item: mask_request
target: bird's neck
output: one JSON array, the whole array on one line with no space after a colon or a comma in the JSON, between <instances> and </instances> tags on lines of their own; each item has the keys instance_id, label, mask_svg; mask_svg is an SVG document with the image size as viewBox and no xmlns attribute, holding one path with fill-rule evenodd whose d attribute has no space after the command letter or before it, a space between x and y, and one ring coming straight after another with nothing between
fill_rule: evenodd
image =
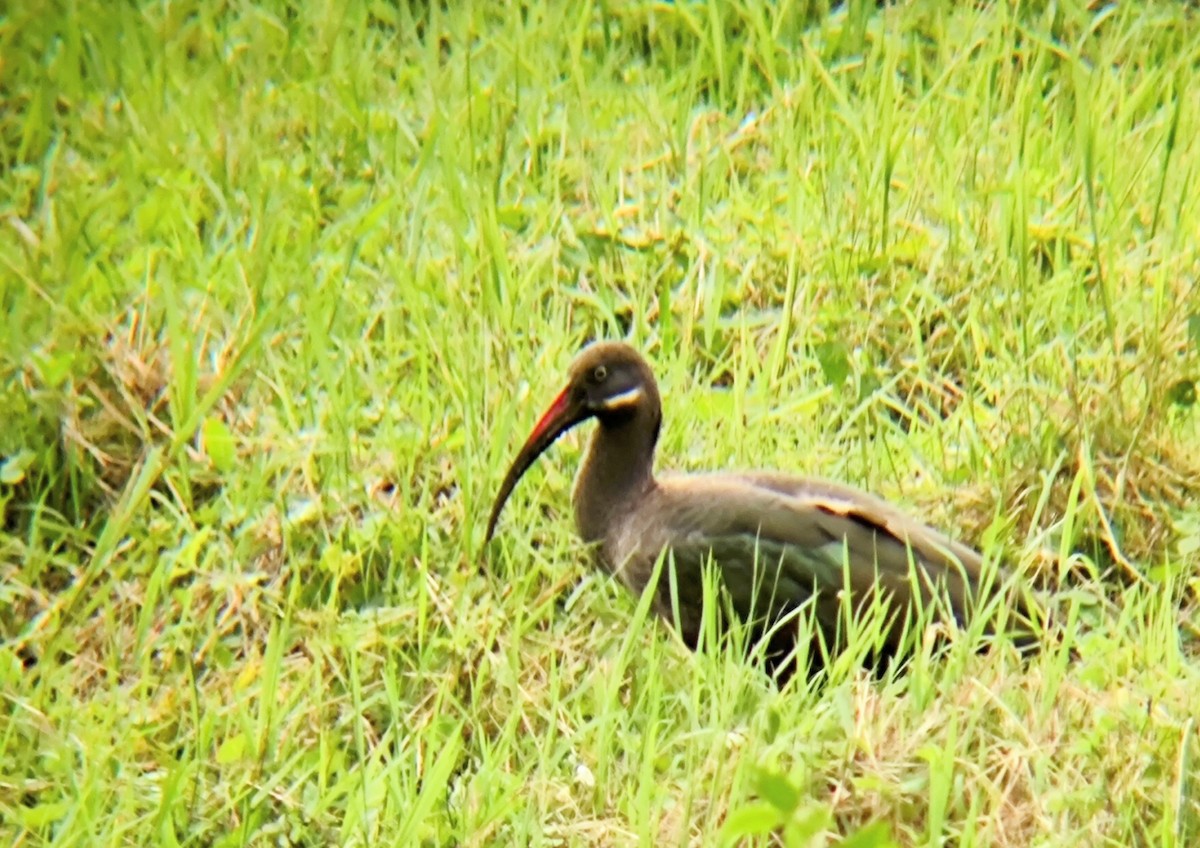
<instances>
[{"instance_id":1,"label":"bird's neck","mask_svg":"<svg viewBox=\"0 0 1200 848\"><path fill-rule=\"evenodd\" d=\"M615 521L631 509L635 509L639 499L654 486L653 461L661 416L658 408L646 404L625 417L607 421L600 419L592 437L574 489L574 505L577 528L584 541L591 543L603 540Z\"/></svg>"}]
</instances>

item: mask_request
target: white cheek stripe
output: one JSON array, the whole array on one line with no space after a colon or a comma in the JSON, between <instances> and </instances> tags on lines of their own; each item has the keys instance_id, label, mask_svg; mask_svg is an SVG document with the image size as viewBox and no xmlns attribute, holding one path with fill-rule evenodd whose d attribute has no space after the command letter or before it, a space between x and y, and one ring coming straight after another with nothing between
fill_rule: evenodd
<instances>
[{"instance_id":1,"label":"white cheek stripe","mask_svg":"<svg viewBox=\"0 0 1200 848\"><path fill-rule=\"evenodd\" d=\"M636 386L619 394L610 397L601 402L600 407L606 411L611 411L635 405L642 399L643 393L641 387Z\"/></svg>"}]
</instances>

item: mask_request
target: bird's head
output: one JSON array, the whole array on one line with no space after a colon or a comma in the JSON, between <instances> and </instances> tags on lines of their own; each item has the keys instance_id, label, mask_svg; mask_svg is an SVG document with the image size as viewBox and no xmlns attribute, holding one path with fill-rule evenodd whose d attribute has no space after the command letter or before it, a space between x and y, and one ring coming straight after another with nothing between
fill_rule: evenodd
<instances>
[{"instance_id":1,"label":"bird's head","mask_svg":"<svg viewBox=\"0 0 1200 848\"><path fill-rule=\"evenodd\" d=\"M541 416L506 474L489 517L486 540L492 537L499 514L516 483L537 458L564 433L579 423L595 416L602 425L614 426L634 416L642 409L657 409L659 405L657 385L649 365L633 347L621 342L597 342L587 347L576 357L569 370L567 383Z\"/></svg>"}]
</instances>

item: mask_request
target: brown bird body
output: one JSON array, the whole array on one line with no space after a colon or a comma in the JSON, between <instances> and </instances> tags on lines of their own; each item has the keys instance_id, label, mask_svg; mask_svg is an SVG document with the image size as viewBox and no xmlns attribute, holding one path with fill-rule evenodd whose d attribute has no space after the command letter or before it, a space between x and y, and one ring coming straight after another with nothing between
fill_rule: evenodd
<instances>
[{"instance_id":1,"label":"brown bird body","mask_svg":"<svg viewBox=\"0 0 1200 848\"><path fill-rule=\"evenodd\" d=\"M855 614L879 601L887 612L875 658L893 657L900 648L911 609L931 607L936 619L966 623L980 598L982 559L976 551L916 521L879 498L848 486L772 472L654 476L653 459L661 422L661 403L655 379L645 360L627 344L608 342L589 345L572 364L568 384L541 418L506 475L488 520L487 539L492 537L499 514L520 476L563 432L592 416L598 421L574 489L574 513L579 535L593 548L597 563L639 596L650 583L665 551L674 579L663 575L655 588L654 609L666 622L677 624L686 643L696 648L701 634L705 565L714 563L735 615L751 624L755 638L769 638L766 656L776 670L788 672L800 627L794 623L777 626L783 617L807 608L814 622L818 650L806 652L809 659L841 649L847 625L846 609Z\"/></svg>"}]
</instances>

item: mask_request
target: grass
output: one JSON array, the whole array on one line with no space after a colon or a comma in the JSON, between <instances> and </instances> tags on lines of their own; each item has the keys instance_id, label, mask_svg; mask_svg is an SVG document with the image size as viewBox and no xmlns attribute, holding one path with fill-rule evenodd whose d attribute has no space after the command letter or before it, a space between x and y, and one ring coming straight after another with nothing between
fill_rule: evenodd
<instances>
[{"instance_id":1,"label":"grass","mask_svg":"<svg viewBox=\"0 0 1200 848\"><path fill-rule=\"evenodd\" d=\"M117 4L64 0L9 8L0 21L0 295L8 318L0 342L0 831L15 845L785 844L1192 845L1200 836L1200 592L1196 382L1200 370L1199 149L1200 21L1185 4L986 4L658 3L449 4L185 2ZM977 657L966 649L882 683L840 667L824 687L775 690L755 668L726 652L691 655L612 582L590 572L569 524L568 496L582 441L568 436L516 491L491 550L482 549L483 521L503 469L582 342L625 336L651 356L667 397L659 464L680 469L761 466L838 478L875 490L1025 570L1054 599L1080 659L1055 649L1022 668L1004 650Z\"/></svg>"}]
</instances>

